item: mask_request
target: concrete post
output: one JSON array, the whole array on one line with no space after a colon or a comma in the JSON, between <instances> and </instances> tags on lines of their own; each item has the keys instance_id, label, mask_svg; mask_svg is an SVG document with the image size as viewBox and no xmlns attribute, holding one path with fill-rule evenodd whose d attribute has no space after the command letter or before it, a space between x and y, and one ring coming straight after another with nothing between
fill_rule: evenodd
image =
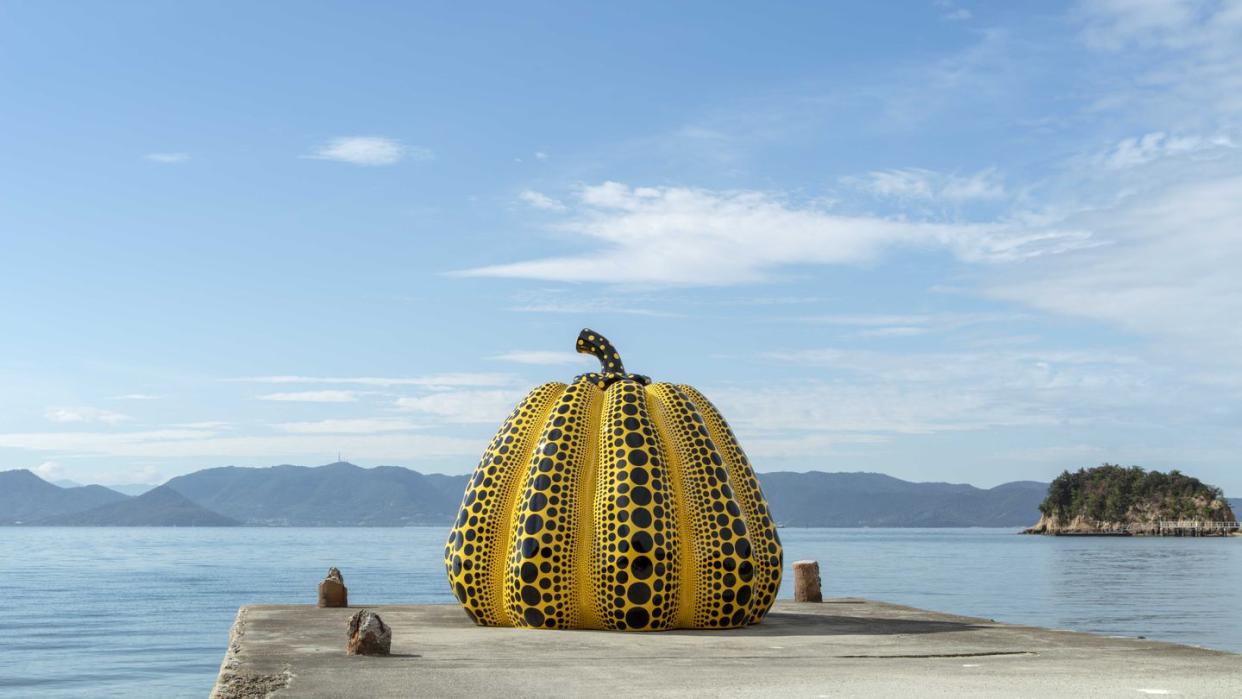
<instances>
[{"instance_id":1,"label":"concrete post","mask_svg":"<svg viewBox=\"0 0 1242 699\"><path fill-rule=\"evenodd\" d=\"M822 602L821 580L818 561L805 560L794 562L792 566L794 575L794 601L799 602L810 602L817 603Z\"/></svg>"},{"instance_id":2,"label":"concrete post","mask_svg":"<svg viewBox=\"0 0 1242 699\"><path fill-rule=\"evenodd\" d=\"M324 580L319 583L318 590L318 607L348 607L347 589L343 581L343 577L338 569L334 567L329 569L329 571Z\"/></svg>"}]
</instances>

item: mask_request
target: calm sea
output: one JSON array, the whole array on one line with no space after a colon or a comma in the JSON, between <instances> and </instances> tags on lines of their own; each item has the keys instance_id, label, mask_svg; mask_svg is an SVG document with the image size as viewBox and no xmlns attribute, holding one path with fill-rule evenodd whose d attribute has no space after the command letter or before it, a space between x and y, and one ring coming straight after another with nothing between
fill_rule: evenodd
<instances>
[{"instance_id":1,"label":"calm sea","mask_svg":"<svg viewBox=\"0 0 1242 699\"><path fill-rule=\"evenodd\" d=\"M440 561L445 532L438 528L219 528L5 528L0 529L0 696L114 696L203 697L211 688L237 607L250 603L314 603L317 582L331 564L342 569L354 604L451 602ZM930 609L1043 626L1158 639L1242 652L1242 539L1116 539L1027 537L993 529L781 529L787 560L819 559L827 595L867 597Z\"/></svg>"}]
</instances>

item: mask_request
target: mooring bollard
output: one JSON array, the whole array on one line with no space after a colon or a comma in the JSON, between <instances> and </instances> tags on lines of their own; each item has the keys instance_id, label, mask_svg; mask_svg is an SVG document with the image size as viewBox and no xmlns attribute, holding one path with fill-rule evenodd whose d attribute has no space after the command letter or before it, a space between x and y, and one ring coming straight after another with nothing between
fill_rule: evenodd
<instances>
[{"instance_id":1,"label":"mooring bollard","mask_svg":"<svg viewBox=\"0 0 1242 699\"><path fill-rule=\"evenodd\" d=\"M348 594L340 570L331 566L324 580L319 583L318 590L318 607L348 607Z\"/></svg>"},{"instance_id":2,"label":"mooring bollard","mask_svg":"<svg viewBox=\"0 0 1242 699\"><path fill-rule=\"evenodd\" d=\"M822 602L821 581L818 561L808 560L793 562L794 582L794 602L812 602L817 603Z\"/></svg>"}]
</instances>

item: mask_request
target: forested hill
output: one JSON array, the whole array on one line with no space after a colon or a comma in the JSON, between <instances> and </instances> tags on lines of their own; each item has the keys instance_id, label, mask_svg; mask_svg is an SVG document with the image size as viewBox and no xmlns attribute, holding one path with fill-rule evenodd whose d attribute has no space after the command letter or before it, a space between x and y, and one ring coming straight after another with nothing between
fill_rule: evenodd
<instances>
[{"instance_id":1,"label":"forested hill","mask_svg":"<svg viewBox=\"0 0 1242 699\"><path fill-rule=\"evenodd\" d=\"M1061 473L1049 486L1047 495L1038 507L1042 517L1031 531L1035 533L1056 533L1060 531L1086 531L1111 529L1120 525L1135 526L1164 521L1232 522L1236 517L1220 489L1175 470L1166 473L1110 464L1093 468Z\"/></svg>"}]
</instances>

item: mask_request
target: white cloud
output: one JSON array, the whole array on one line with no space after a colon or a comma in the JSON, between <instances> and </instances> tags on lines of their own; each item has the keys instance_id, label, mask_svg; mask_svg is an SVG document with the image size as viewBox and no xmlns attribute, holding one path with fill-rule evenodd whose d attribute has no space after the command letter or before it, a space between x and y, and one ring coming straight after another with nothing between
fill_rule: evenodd
<instances>
[{"instance_id":1,"label":"white cloud","mask_svg":"<svg viewBox=\"0 0 1242 699\"><path fill-rule=\"evenodd\" d=\"M354 458L411 462L432 458L451 457L476 458L483 446L480 440L421 434L394 433L378 434L296 434L223 437L201 430L158 430L131 432L92 432L0 433L0 446L81 457L98 456L168 459L191 457L245 459L319 459L344 451Z\"/></svg>"},{"instance_id":2,"label":"white cloud","mask_svg":"<svg viewBox=\"0 0 1242 699\"><path fill-rule=\"evenodd\" d=\"M176 441L202 439L213 436L210 431L178 429L125 432L45 432L0 434L0 446L70 454L79 453L114 453L113 450L141 444L152 448L152 452L141 455L160 456L158 445ZM120 455L137 455L141 454L125 453Z\"/></svg>"},{"instance_id":3,"label":"white cloud","mask_svg":"<svg viewBox=\"0 0 1242 699\"><path fill-rule=\"evenodd\" d=\"M744 438L744 447L748 456L761 462L771 459L796 460L801 463L803 468L829 469L823 457L835 454L844 445L873 445L891 442L892 436L855 433L808 433L777 436L763 432L757 432Z\"/></svg>"},{"instance_id":4,"label":"white cloud","mask_svg":"<svg viewBox=\"0 0 1242 699\"><path fill-rule=\"evenodd\" d=\"M1228 136L1219 136L1208 138L1197 136L1187 136L1175 137L1162 132L1152 132L1140 137L1123 139L1108 153L1103 157L1103 164L1110 169L1125 169L1148 163L1160 158L1176 156L1191 153L1210 151L1218 149L1232 149L1237 147Z\"/></svg>"},{"instance_id":5,"label":"white cloud","mask_svg":"<svg viewBox=\"0 0 1242 699\"><path fill-rule=\"evenodd\" d=\"M564 211L567 207L560 201L534 190L524 190L518 195L519 199L537 209L549 211Z\"/></svg>"},{"instance_id":6,"label":"white cloud","mask_svg":"<svg viewBox=\"0 0 1242 699\"><path fill-rule=\"evenodd\" d=\"M45 461L33 469L33 472L41 478L48 481L63 479L67 477L64 467L59 462L53 461Z\"/></svg>"},{"instance_id":7,"label":"white cloud","mask_svg":"<svg viewBox=\"0 0 1242 699\"><path fill-rule=\"evenodd\" d=\"M449 423L492 423L499 425L525 394L521 391L497 390L461 390L416 397L400 397L394 404L400 410L423 413L436 416Z\"/></svg>"},{"instance_id":8,"label":"white cloud","mask_svg":"<svg viewBox=\"0 0 1242 699\"><path fill-rule=\"evenodd\" d=\"M921 326L887 326L861 330L854 333L855 337L872 338L899 337L908 337L928 334L929 328Z\"/></svg>"},{"instance_id":9,"label":"white cloud","mask_svg":"<svg viewBox=\"0 0 1242 699\"><path fill-rule=\"evenodd\" d=\"M376 136L352 136L332 139L320 147L308 158L330 160L366 166L392 165L407 157L425 161L431 157L431 152L425 149L408 147L393 139Z\"/></svg>"},{"instance_id":10,"label":"white cloud","mask_svg":"<svg viewBox=\"0 0 1242 699\"><path fill-rule=\"evenodd\" d=\"M279 423L274 426L285 432L300 434L374 434L388 432L397 432L423 429L426 425L402 418L358 418L356 419L332 419L317 421Z\"/></svg>"},{"instance_id":11,"label":"white cloud","mask_svg":"<svg viewBox=\"0 0 1242 699\"><path fill-rule=\"evenodd\" d=\"M798 380L706 387L705 392L731 422L755 460L800 458L818 466L826 450L840 451L841 446L894 442L907 436L1010 429L1044 430L1055 427L1061 434L1104 426L1150 433L1161 430L1177 431L1203 422L1202 396L1179 385L1180 377L1137 357L1109 352L1001 349L967 352L888 352L835 348L769 352L768 358L800 368Z\"/></svg>"},{"instance_id":12,"label":"white cloud","mask_svg":"<svg viewBox=\"0 0 1242 699\"><path fill-rule=\"evenodd\" d=\"M560 230L599 242L601 248L579 256L555 257L472 269L457 273L465 276L521 278L571 282L646 283L665 285L724 285L765 280L775 269L792 265L827 265L858 264L876 259L883 251L896 247L948 249L963 260L991 262L1021 260L1099 244L1084 230L1032 227L1011 223L971 224L921 222L838 214L814 204L796 205L781 197L757 191L716 191L675 187L631 187L615 181L584 188L580 195L581 211L575 220Z\"/></svg>"},{"instance_id":13,"label":"white cloud","mask_svg":"<svg viewBox=\"0 0 1242 699\"><path fill-rule=\"evenodd\" d=\"M277 375L234 378L224 380L228 382L269 384L318 384L331 385L336 384L385 387L396 386L414 386L433 387L456 386L496 386L512 384L515 380L512 375L493 373L444 373L415 377L321 377L290 375Z\"/></svg>"},{"instance_id":14,"label":"white cloud","mask_svg":"<svg viewBox=\"0 0 1242 699\"><path fill-rule=\"evenodd\" d=\"M1010 390L1030 392L1072 388L1139 389L1149 384L1149 377L1157 370L1136 357L1102 352L1029 350L1017 351L897 353L831 348L766 353L769 358L809 367L820 367L857 377L868 377L868 381L881 380L895 385L942 384L947 388L956 385L977 387L983 385Z\"/></svg>"},{"instance_id":15,"label":"white cloud","mask_svg":"<svg viewBox=\"0 0 1242 699\"><path fill-rule=\"evenodd\" d=\"M886 326L929 325L936 316L928 314L829 314L804 318L808 321L830 325L861 326L865 327Z\"/></svg>"},{"instance_id":16,"label":"white cloud","mask_svg":"<svg viewBox=\"0 0 1242 699\"><path fill-rule=\"evenodd\" d=\"M282 392L257 396L258 400L273 401L331 403L357 402L360 393L355 391L341 390L322 390L318 391Z\"/></svg>"},{"instance_id":17,"label":"white cloud","mask_svg":"<svg viewBox=\"0 0 1242 699\"><path fill-rule=\"evenodd\" d=\"M970 10L962 7L951 0L935 0L934 5L942 10L941 18L951 21L965 21L971 19L973 15Z\"/></svg>"},{"instance_id":18,"label":"white cloud","mask_svg":"<svg viewBox=\"0 0 1242 699\"><path fill-rule=\"evenodd\" d=\"M1081 13L1087 21L1082 35L1089 45L1102 50L1117 51L1133 44L1144 46L1160 45L1182 48L1207 37L1194 38L1195 29L1214 24L1218 18L1228 20L1228 10L1223 6L1219 15L1214 14L1206 3L1195 0L1097 0L1081 4Z\"/></svg>"},{"instance_id":19,"label":"white cloud","mask_svg":"<svg viewBox=\"0 0 1242 699\"><path fill-rule=\"evenodd\" d=\"M45 412L45 417L49 420L60 423L100 423L113 425L132 420L130 416L116 412L90 407L50 407Z\"/></svg>"},{"instance_id":20,"label":"white cloud","mask_svg":"<svg viewBox=\"0 0 1242 699\"><path fill-rule=\"evenodd\" d=\"M1242 6L1235 1L1167 0L1105 0L1082 4L1077 14L1083 21L1082 37L1089 48L1108 53L1121 70L1100 92L1099 107L1117 111L1132 120L1138 114L1159 119L1162 126L1206 128L1242 115Z\"/></svg>"},{"instance_id":21,"label":"white cloud","mask_svg":"<svg viewBox=\"0 0 1242 699\"><path fill-rule=\"evenodd\" d=\"M542 350L516 350L489 357L495 360L536 365L569 365L589 363L594 361L590 356L568 351Z\"/></svg>"},{"instance_id":22,"label":"white cloud","mask_svg":"<svg viewBox=\"0 0 1242 699\"><path fill-rule=\"evenodd\" d=\"M985 390L945 390L943 386L903 386L883 381L849 383L811 380L795 384L710 391L709 396L741 433L747 433L745 444L750 445L752 435L782 439L810 435L840 436L845 434L888 435L929 434L1014 426L1042 426L1064 424L1066 416L1045 410L1043 404L1028 399L1015 401L1007 393Z\"/></svg>"},{"instance_id":23,"label":"white cloud","mask_svg":"<svg viewBox=\"0 0 1242 699\"><path fill-rule=\"evenodd\" d=\"M859 328L852 334L857 337L896 337L920 335L935 332L945 332L982 324L1006 322L1025 318L1024 314L1014 313L976 313L960 312L955 313L901 314L831 314L801 317L792 320L808 323Z\"/></svg>"},{"instance_id":24,"label":"white cloud","mask_svg":"<svg viewBox=\"0 0 1242 699\"><path fill-rule=\"evenodd\" d=\"M149 153L143 156L146 160L162 164L175 164L189 161L191 156L187 153L175 152L158 152L156 153Z\"/></svg>"},{"instance_id":25,"label":"white cloud","mask_svg":"<svg viewBox=\"0 0 1242 699\"><path fill-rule=\"evenodd\" d=\"M562 290L549 289L533 293L524 293L515 299L517 304L507 309L515 312L565 314L589 316L605 314L634 315L652 317L680 317L679 313L653 307L667 302L667 298L659 299L629 293L623 297L613 294L605 296L587 296L578 289L573 293L566 293Z\"/></svg>"},{"instance_id":26,"label":"white cloud","mask_svg":"<svg viewBox=\"0 0 1242 699\"><path fill-rule=\"evenodd\" d=\"M913 199L931 201L943 201L957 204L977 200L995 200L1005 198L1006 192L1003 181L994 169L989 169L967 176L948 174L917 168L905 168L870 172L866 175L843 178L845 184L851 185L877 196L898 199Z\"/></svg>"},{"instance_id":27,"label":"white cloud","mask_svg":"<svg viewBox=\"0 0 1242 699\"><path fill-rule=\"evenodd\" d=\"M1051 312L1103 321L1123 329L1165 340L1164 349L1195 357L1198 366L1225 364L1242 370L1242 326L1236 320L1242 317L1242 227L1242 174L1229 177L1205 177L1180 185L1158 181L1121 199L1116 206L1083 214L1085 224L1116 242L1106 250L1084 251L1051 264L1040 262L988 283L985 293Z\"/></svg>"},{"instance_id":28,"label":"white cloud","mask_svg":"<svg viewBox=\"0 0 1242 699\"><path fill-rule=\"evenodd\" d=\"M540 151L536 151L533 156L538 160L546 160L550 157L546 152Z\"/></svg>"}]
</instances>

